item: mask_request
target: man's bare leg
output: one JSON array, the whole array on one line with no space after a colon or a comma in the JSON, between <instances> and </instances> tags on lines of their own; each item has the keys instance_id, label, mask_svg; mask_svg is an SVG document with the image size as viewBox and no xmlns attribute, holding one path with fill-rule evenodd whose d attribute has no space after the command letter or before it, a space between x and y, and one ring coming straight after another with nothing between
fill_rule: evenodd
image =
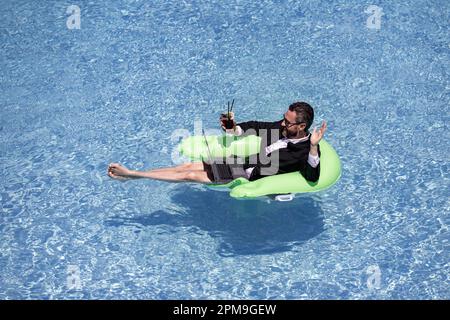
<instances>
[{"instance_id":1,"label":"man's bare leg","mask_svg":"<svg viewBox=\"0 0 450 320\"><path fill-rule=\"evenodd\" d=\"M202 170L194 170L190 171L186 170L179 170L181 169L176 167L172 168L165 168L163 171L159 170L142 171L130 170L121 165L116 163L111 163L108 169L108 175L113 178L118 179L142 178L146 178L165 181L172 182L188 182L209 183L213 183L208 177L206 172Z\"/></svg>"},{"instance_id":2,"label":"man's bare leg","mask_svg":"<svg viewBox=\"0 0 450 320\"><path fill-rule=\"evenodd\" d=\"M145 172L137 171L131 171L134 176L170 182L186 182L209 183L213 183L208 177L206 171L201 171L195 170L197 171L169 171L159 172L149 171Z\"/></svg>"},{"instance_id":3,"label":"man's bare leg","mask_svg":"<svg viewBox=\"0 0 450 320\"><path fill-rule=\"evenodd\" d=\"M185 171L203 171L203 163L201 162L196 162L192 163L184 163L174 167L158 168L150 170L148 171L157 172L171 172L176 171L180 172ZM121 180L125 180L136 179L140 177L130 176L126 175L126 170L129 170L117 163L113 163L109 165L108 170L108 175L109 175L113 178ZM113 176L112 177L109 173L113 167L116 169L116 173L119 175ZM122 171L121 168L125 168Z\"/></svg>"},{"instance_id":4,"label":"man's bare leg","mask_svg":"<svg viewBox=\"0 0 450 320\"><path fill-rule=\"evenodd\" d=\"M192 163L184 163L174 167L158 168L150 170L151 171L155 172L174 171L203 171L203 163L201 162L194 162Z\"/></svg>"}]
</instances>

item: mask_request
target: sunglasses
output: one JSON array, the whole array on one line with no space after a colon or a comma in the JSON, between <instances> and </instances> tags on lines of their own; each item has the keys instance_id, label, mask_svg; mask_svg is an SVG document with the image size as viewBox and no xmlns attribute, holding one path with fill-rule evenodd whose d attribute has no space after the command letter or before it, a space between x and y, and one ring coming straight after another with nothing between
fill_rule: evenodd
<instances>
[{"instance_id":1,"label":"sunglasses","mask_svg":"<svg viewBox=\"0 0 450 320\"><path fill-rule=\"evenodd\" d=\"M306 123L304 122L290 122L289 119L288 121L284 115L283 116L283 120L286 128L289 128L295 125L299 125L303 123Z\"/></svg>"}]
</instances>

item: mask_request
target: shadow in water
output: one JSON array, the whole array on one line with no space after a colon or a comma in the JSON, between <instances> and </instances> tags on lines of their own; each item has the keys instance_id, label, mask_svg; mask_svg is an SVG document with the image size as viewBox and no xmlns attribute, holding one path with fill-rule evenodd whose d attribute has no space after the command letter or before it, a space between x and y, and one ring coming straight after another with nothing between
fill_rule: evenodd
<instances>
[{"instance_id":1,"label":"shadow in water","mask_svg":"<svg viewBox=\"0 0 450 320\"><path fill-rule=\"evenodd\" d=\"M269 203L259 200L236 200L230 197L227 192L212 191L186 185L181 185L174 190L171 197L173 202L182 208L183 213L175 213L171 211L159 210L149 214L130 217L114 217L104 222L110 226L133 225L143 226L164 225L174 228L183 227L190 227L196 230L203 230L211 236L220 240L218 253L223 256L228 256L258 254L267 254L286 251L320 234L324 229L322 212L318 202L308 197L298 198L291 202L274 202Z\"/></svg>"}]
</instances>

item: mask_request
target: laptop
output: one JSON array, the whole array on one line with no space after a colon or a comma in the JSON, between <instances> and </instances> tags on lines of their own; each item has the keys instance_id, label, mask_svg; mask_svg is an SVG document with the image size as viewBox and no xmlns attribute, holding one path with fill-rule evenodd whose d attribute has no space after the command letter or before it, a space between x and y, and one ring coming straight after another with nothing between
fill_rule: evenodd
<instances>
[{"instance_id":1,"label":"laptop","mask_svg":"<svg viewBox=\"0 0 450 320\"><path fill-rule=\"evenodd\" d=\"M207 149L208 162L211 166L212 172L214 177L215 183L224 184L228 183L232 180L234 179L233 176L233 171L232 173L233 167L230 171L230 166L229 166L225 164L218 164L214 162L208 142L204 131L202 127L202 131Z\"/></svg>"}]
</instances>

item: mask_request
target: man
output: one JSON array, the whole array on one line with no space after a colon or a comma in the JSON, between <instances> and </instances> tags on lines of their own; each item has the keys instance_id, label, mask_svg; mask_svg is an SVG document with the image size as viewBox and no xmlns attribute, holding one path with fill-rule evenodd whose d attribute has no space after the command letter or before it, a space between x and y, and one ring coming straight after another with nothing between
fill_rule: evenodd
<instances>
[{"instance_id":1,"label":"man","mask_svg":"<svg viewBox=\"0 0 450 320\"><path fill-rule=\"evenodd\" d=\"M310 134L309 129L313 122L314 116L313 108L305 102L297 102L290 105L288 109L283 115L283 119L275 122L264 122L252 121L236 124L233 119L233 129L226 129L222 126L229 134L244 135L251 133L262 137L261 150L256 159L251 157L247 158L242 165L225 163L217 164L224 166L241 166L241 176L245 176L251 181L270 175L298 171L309 181L315 182L319 179L320 171L320 156L319 143L327 128L325 120L319 130L314 129ZM171 182L194 182L210 184L215 183L210 164L203 162L186 163L175 167L156 169L148 171L140 171L130 170L116 163L109 164L108 175L113 178L120 179L127 179L146 178ZM228 177L230 181L238 177L232 174ZM277 160L275 165L270 161L272 157ZM264 156L268 157L269 162L264 162ZM237 170L228 170L233 173Z\"/></svg>"}]
</instances>

